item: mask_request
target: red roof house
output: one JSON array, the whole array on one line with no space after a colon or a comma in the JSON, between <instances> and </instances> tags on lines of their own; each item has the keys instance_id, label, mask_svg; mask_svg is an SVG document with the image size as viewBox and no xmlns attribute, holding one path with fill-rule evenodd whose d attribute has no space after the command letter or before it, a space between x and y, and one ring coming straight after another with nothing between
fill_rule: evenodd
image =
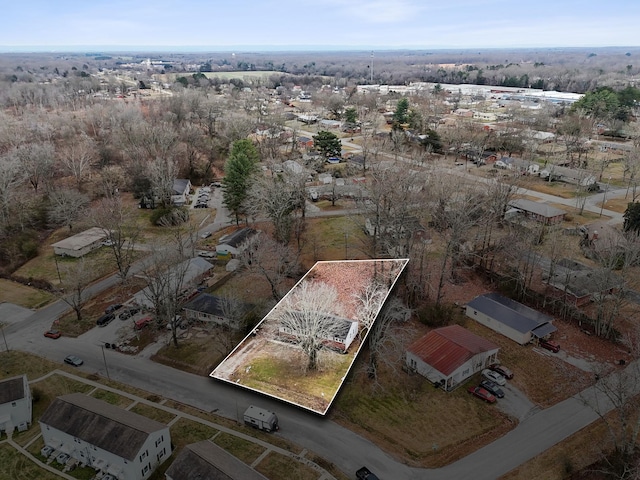
<instances>
[{"instance_id":1,"label":"red roof house","mask_svg":"<svg viewBox=\"0 0 640 480\"><path fill-rule=\"evenodd\" d=\"M453 389L475 373L497 362L498 346L458 325L452 325L431 331L411 344L408 348L406 354L406 363L409 369L423 376L436 385L448 391Z\"/></svg>"}]
</instances>

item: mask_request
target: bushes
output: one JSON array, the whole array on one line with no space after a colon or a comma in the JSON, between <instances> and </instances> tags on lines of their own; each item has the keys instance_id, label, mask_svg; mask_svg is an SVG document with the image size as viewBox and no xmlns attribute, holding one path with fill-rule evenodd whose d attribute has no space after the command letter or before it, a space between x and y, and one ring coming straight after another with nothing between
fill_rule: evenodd
<instances>
[{"instance_id":1,"label":"bushes","mask_svg":"<svg viewBox=\"0 0 640 480\"><path fill-rule=\"evenodd\" d=\"M430 327L435 328L441 327L456 323L457 317L456 313L457 306L450 304L442 304L436 305L434 304L421 307L417 310L417 315L420 322Z\"/></svg>"}]
</instances>

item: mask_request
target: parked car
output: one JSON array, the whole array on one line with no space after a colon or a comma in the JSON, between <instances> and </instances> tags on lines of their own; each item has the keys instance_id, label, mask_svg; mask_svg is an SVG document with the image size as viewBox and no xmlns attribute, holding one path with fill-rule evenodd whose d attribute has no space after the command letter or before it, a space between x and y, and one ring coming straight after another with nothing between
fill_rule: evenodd
<instances>
[{"instance_id":1,"label":"parked car","mask_svg":"<svg viewBox=\"0 0 640 480\"><path fill-rule=\"evenodd\" d=\"M134 316L140 312L142 308L138 307L129 307L120 313L119 316L120 320L125 320L130 318Z\"/></svg>"},{"instance_id":2,"label":"parked car","mask_svg":"<svg viewBox=\"0 0 640 480\"><path fill-rule=\"evenodd\" d=\"M108 239L101 242L102 247L103 246L105 246L109 247L114 245L114 242L112 240Z\"/></svg>"},{"instance_id":3,"label":"parked car","mask_svg":"<svg viewBox=\"0 0 640 480\"><path fill-rule=\"evenodd\" d=\"M473 395L489 403L496 403L496 397L485 389L481 387L477 386L473 386L468 388L468 392Z\"/></svg>"},{"instance_id":4,"label":"parked car","mask_svg":"<svg viewBox=\"0 0 640 480\"><path fill-rule=\"evenodd\" d=\"M499 364L494 364L488 367L490 369L500 374L507 379L512 379L514 375L512 371L508 368L503 365Z\"/></svg>"},{"instance_id":5,"label":"parked car","mask_svg":"<svg viewBox=\"0 0 640 480\"><path fill-rule=\"evenodd\" d=\"M206 239L210 237L211 237L212 233L209 231L207 231L203 233L199 236L203 239Z\"/></svg>"},{"instance_id":6,"label":"parked car","mask_svg":"<svg viewBox=\"0 0 640 480\"><path fill-rule=\"evenodd\" d=\"M379 480L379 478L374 474L366 467L362 467L356 471L356 477L360 480Z\"/></svg>"},{"instance_id":7,"label":"parked car","mask_svg":"<svg viewBox=\"0 0 640 480\"><path fill-rule=\"evenodd\" d=\"M317 202L319 198L319 195L317 190L310 190L310 197L313 202Z\"/></svg>"},{"instance_id":8,"label":"parked car","mask_svg":"<svg viewBox=\"0 0 640 480\"><path fill-rule=\"evenodd\" d=\"M65 465L70 458L70 457L68 454L64 453L60 453L55 459L57 463L61 465Z\"/></svg>"},{"instance_id":9,"label":"parked car","mask_svg":"<svg viewBox=\"0 0 640 480\"><path fill-rule=\"evenodd\" d=\"M84 363L82 359L74 355L67 355L69 356L65 357L64 362L68 364L76 367L80 366Z\"/></svg>"},{"instance_id":10,"label":"parked car","mask_svg":"<svg viewBox=\"0 0 640 480\"><path fill-rule=\"evenodd\" d=\"M483 388L498 398L503 398L504 396L504 391L494 382L490 380L482 380L479 386Z\"/></svg>"},{"instance_id":11,"label":"parked car","mask_svg":"<svg viewBox=\"0 0 640 480\"><path fill-rule=\"evenodd\" d=\"M120 309L124 305L120 304L115 304L108 306L105 310L105 314L109 314L114 312Z\"/></svg>"},{"instance_id":12,"label":"parked car","mask_svg":"<svg viewBox=\"0 0 640 480\"><path fill-rule=\"evenodd\" d=\"M484 369L482 372L482 376L489 380L493 381L494 382L500 386L504 386L506 383L506 379L500 374L492 370L488 369Z\"/></svg>"},{"instance_id":13,"label":"parked car","mask_svg":"<svg viewBox=\"0 0 640 480\"><path fill-rule=\"evenodd\" d=\"M99 326L105 326L115 319L115 314L113 313L107 313L98 318L97 322L95 323Z\"/></svg>"},{"instance_id":14,"label":"parked car","mask_svg":"<svg viewBox=\"0 0 640 480\"><path fill-rule=\"evenodd\" d=\"M196 203L193 208L209 208L208 204L204 203Z\"/></svg>"},{"instance_id":15,"label":"parked car","mask_svg":"<svg viewBox=\"0 0 640 480\"><path fill-rule=\"evenodd\" d=\"M212 258L216 257L216 252L210 251L199 251L197 255L204 258Z\"/></svg>"},{"instance_id":16,"label":"parked car","mask_svg":"<svg viewBox=\"0 0 640 480\"><path fill-rule=\"evenodd\" d=\"M134 322L134 329L136 330L140 330L146 326L152 323L153 319L154 318L150 316L146 316L139 319Z\"/></svg>"},{"instance_id":17,"label":"parked car","mask_svg":"<svg viewBox=\"0 0 640 480\"><path fill-rule=\"evenodd\" d=\"M558 353L560 349L560 345L556 342L551 340L540 339L539 344L539 346L543 348L551 351L555 353Z\"/></svg>"},{"instance_id":18,"label":"parked car","mask_svg":"<svg viewBox=\"0 0 640 480\"><path fill-rule=\"evenodd\" d=\"M211 185L211 186L216 187L222 187L222 186L221 182L213 182Z\"/></svg>"},{"instance_id":19,"label":"parked car","mask_svg":"<svg viewBox=\"0 0 640 480\"><path fill-rule=\"evenodd\" d=\"M45 332L44 335L46 337L56 339L60 337L62 335L60 331L51 329Z\"/></svg>"},{"instance_id":20,"label":"parked car","mask_svg":"<svg viewBox=\"0 0 640 480\"><path fill-rule=\"evenodd\" d=\"M40 453L43 457L47 458L53 453L55 449L53 447L46 445L41 449Z\"/></svg>"}]
</instances>

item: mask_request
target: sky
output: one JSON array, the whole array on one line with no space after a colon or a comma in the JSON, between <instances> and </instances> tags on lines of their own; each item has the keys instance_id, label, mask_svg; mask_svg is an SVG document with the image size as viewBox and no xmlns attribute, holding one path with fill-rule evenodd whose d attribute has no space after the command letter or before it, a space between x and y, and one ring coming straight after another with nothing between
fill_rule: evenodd
<instances>
[{"instance_id":1,"label":"sky","mask_svg":"<svg viewBox=\"0 0 640 480\"><path fill-rule=\"evenodd\" d=\"M21 50L54 50L65 47L77 50L89 50L93 47L116 50L137 47L163 47L180 50L196 47L222 51L235 49L272 50L336 49L461 48L595 47L640 45L640 0L541 0L533 1L511 0L160 0L0 0L0 16L3 26L0 30L0 51Z\"/></svg>"}]
</instances>

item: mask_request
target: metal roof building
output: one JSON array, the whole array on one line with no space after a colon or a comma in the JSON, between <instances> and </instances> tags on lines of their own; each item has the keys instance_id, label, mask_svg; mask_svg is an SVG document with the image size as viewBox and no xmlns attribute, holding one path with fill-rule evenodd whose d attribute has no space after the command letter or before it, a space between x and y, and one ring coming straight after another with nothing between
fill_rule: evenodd
<instances>
[{"instance_id":1,"label":"metal roof building","mask_svg":"<svg viewBox=\"0 0 640 480\"><path fill-rule=\"evenodd\" d=\"M441 386L446 390L451 390L471 376L491 364L496 363L499 347L492 342L469 331L458 325L452 325L431 331L411 344L408 348L406 354L407 366L412 370L424 376L432 382Z\"/></svg>"}]
</instances>

